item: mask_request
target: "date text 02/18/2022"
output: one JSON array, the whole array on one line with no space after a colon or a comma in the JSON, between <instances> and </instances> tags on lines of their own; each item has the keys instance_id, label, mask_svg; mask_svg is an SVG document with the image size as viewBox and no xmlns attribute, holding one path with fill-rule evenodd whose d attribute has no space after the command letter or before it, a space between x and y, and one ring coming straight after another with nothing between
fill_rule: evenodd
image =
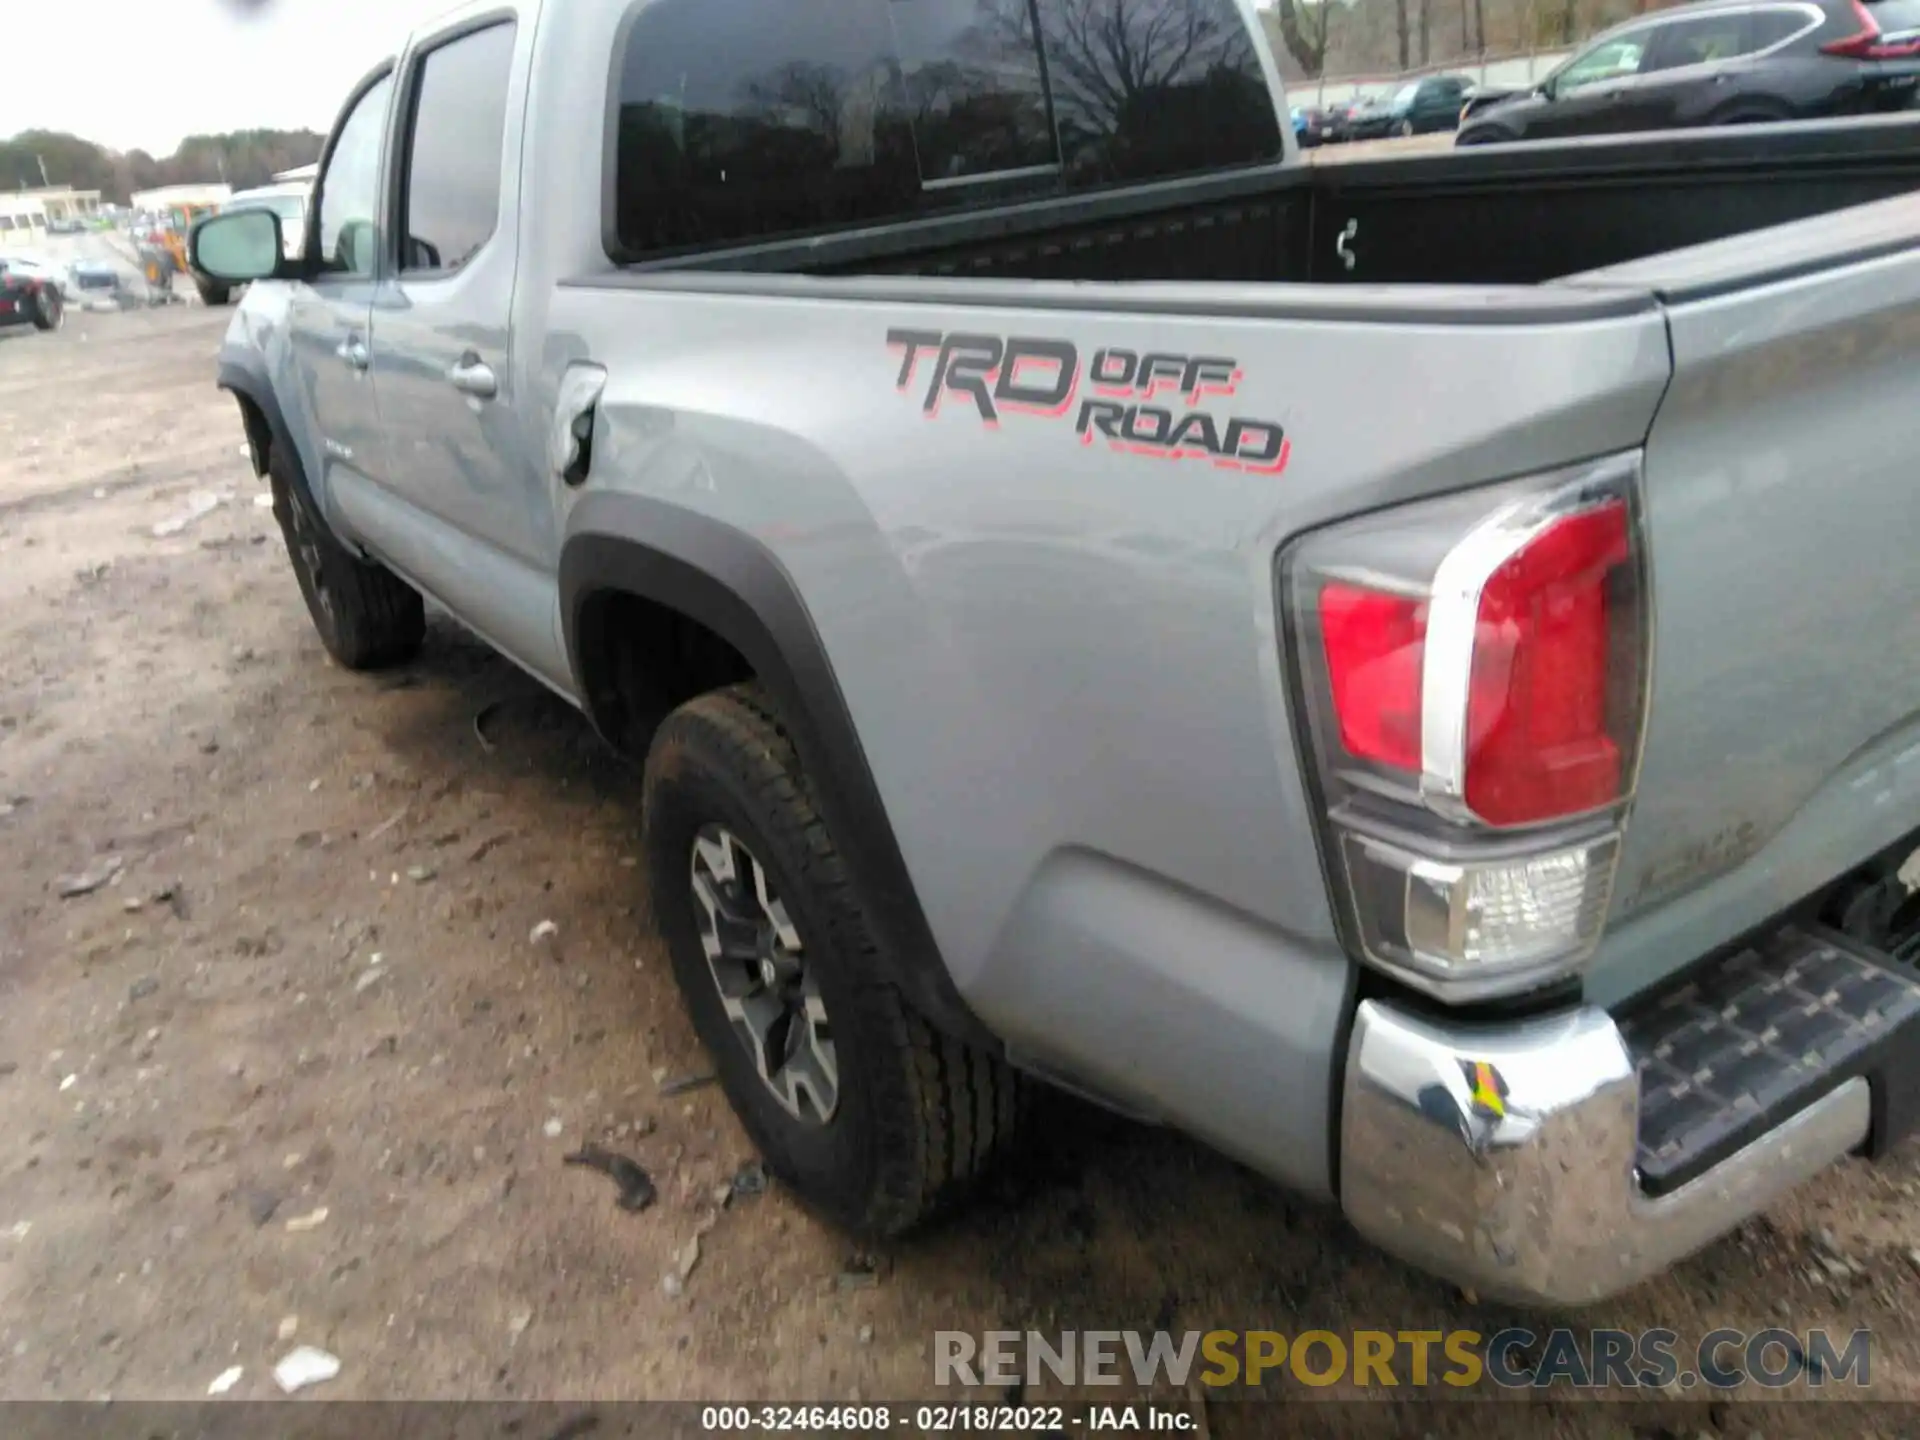
<instances>
[{"instance_id":1,"label":"date text 02/18/2022","mask_svg":"<svg viewBox=\"0 0 1920 1440\"><path fill-rule=\"evenodd\" d=\"M1079 1432L1125 1431L1179 1433L1197 1431L1200 1423L1192 1411L1175 1405L1115 1404L1069 1408L1061 1405L957 1404L882 1404L850 1405L715 1405L702 1407L700 1418L703 1431L769 1434L839 1432L859 1435L895 1432L908 1435L973 1434L1054 1437Z\"/></svg>"}]
</instances>

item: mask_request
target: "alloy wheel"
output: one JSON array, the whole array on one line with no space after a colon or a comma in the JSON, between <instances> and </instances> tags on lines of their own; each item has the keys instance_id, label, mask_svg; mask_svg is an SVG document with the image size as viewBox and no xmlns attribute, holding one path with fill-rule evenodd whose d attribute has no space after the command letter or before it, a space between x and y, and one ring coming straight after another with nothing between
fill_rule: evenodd
<instances>
[{"instance_id":1,"label":"alloy wheel","mask_svg":"<svg viewBox=\"0 0 1920 1440\"><path fill-rule=\"evenodd\" d=\"M837 1110L839 1076L830 1021L814 975L809 970L803 941L764 866L739 837L720 824L702 825L692 844L690 881L700 942L727 1019L748 1054L762 1083L788 1113L806 1124L825 1125Z\"/></svg>"},{"instance_id":2,"label":"alloy wheel","mask_svg":"<svg viewBox=\"0 0 1920 1440\"><path fill-rule=\"evenodd\" d=\"M292 548L295 560L307 578L314 602L330 621L334 610L333 598L326 582L318 524L297 492L289 486L287 498L292 522Z\"/></svg>"}]
</instances>

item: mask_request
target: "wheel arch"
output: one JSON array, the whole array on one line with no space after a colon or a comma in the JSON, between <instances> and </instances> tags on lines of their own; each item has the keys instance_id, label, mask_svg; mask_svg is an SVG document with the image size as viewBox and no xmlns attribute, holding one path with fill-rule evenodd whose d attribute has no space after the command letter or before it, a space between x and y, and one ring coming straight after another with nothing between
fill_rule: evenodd
<instances>
[{"instance_id":1,"label":"wheel arch","mask_svg":"<svg viewBox=\"0 0 1920 1440\"><path fill-rule=\"evenodd\" d=\"M998 1054L1002 1048L955 990L921 906L843 693L810 612L789 572L762 542L736 526L651 497L605 493L587 496L573 510L559 565L560 615L568 659L582 703L602 737L629 754L641 749L665 711L636 715L622 687L622 667L639 639L628 626L639 616L673 619L720 643L771 696L808 773L818 781L815 798L893 964L901 991L923 1017L947 1033ZM662 697L662 707L744 677L717 662L709 675Z\"/></svg>"},{"instance_id":2,"label":"wheel arch","mask_svg":"<svg viewBox=\"0 0 1920 1440\"><path fill-rule=\"evenodd\" d=\"M266 476L271 448L283 445L292 446L284 415L271 387L251 371L235 361L224 360L218 365L217 386L234 396L240 407L253 468L257 477Z\"/></svg>"}]
</instances>

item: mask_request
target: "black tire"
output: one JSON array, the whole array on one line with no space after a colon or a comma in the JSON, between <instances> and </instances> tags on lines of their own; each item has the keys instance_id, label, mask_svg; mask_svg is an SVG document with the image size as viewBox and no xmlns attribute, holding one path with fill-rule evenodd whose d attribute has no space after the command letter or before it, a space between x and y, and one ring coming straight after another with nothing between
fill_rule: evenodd
<instances>
[{"instance_id":1,"label":"black tire","mask_svg":"<svg viewBox=\"0 0 1920 1440\"><path fill-rule=\"evenodd\" d=\"M1734 108L1716 117L1713 123L1724 125L1783 123L1793 118L1787 111L1766 105L1746 104Z\"/></svg>"},{"instance_id":2,"label":"black tire","mask_svg":"<svg viewBox=\"0 0 1920 1440\"><path fill-rule=\"evenodd\" d=\"M44 332L59 329L64 321L64 301L59 291L51 284L42 284L38 289L33 319L34 328Z\"/></svg>"},{"instance_id":3,"label":"black tire","mask_svg":"<svg viewBox=\"0 0 1920 1440\"><path fill-rule=\"evenodd\" d=\"M374 670L406 662L418 653L424 637L425 617L422 596L383 567L358 558L333 536L312 501L296 459L281 445L273 445L268 456L275 513L309 614L329 654L343 667L357 671Z\"/></svg>"},{"instance_id":4,"label":"black tire","mask_svg":"<svg viewBox=\"0 0 1920 1440\"><path fill-rule=\"evenodd\" d=\"M1417 132L1414 122L1409 118L1401 121L1397 127L1396 133L1403 138L1412 138Z\"/></svg>"},{"instance_id":5,"label":"black tire","mask_svg":"<svg viewBox=\"0 0 1920 1440\"><path fill-rule=\"evenodd\" d=\"M232 287L202 275L194 274L193 279L196 290L204 305L216 307L228 305L232 298Z\"/></svg>"},{"instance_id":6,"label":"black tire","mask_svg":"<svg viewBox=\"0 0 1920 1440\"><path fill-rule=\"evenodd\" d=\"M1516 137L1488 128L1457 132L1455 142L1456 147L1509 142Z\"/></svg>"},{"instance_id":7,"label":"black tire","mask_svg":"<svg viewBox=\"0 0 1920 1440\"><path fill-rule=\"evenodd\" d=\"M757 684L742 684L698 697L669 715L653 739L645 774L645 838L653 909L690 1015L734 1110L771 1171L808 1203L859 1238L898 1236L947 1208L1011 1145L1025 1108L1025 1085L1003 1062L933 1028L909 1007L889 977L888 962L820 812L792 741ZM713 837L717 828L756 861L799 943L793 950L825 1011L819 1027L830 1030L837 1094L825 1117L790 1113L760 1071L729 1015L702 945L694 886L696 837Z\"/></svg>"}]
</instances>

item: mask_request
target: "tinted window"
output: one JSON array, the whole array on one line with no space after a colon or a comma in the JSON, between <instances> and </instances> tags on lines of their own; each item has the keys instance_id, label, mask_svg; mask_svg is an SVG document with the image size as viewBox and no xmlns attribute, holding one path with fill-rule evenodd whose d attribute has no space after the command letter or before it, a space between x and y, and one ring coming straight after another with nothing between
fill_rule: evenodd
<instances>
[{"instance_id":1,"label":"tinted window","mask_svg":"<svg viewBox=\"0 0 1920 1440\"><path fill-rule=\"evenodd\" d=\"M470 34L430 50L416 68L414 109L408 138L402 270L410 272L455 271L490 240L498 220L505 111L516 27L509 22Z\"/></svg>"},{"instance_id":2,"label":"tinted window","mask_svg":"<svg viewBox=\"0 0 1920 1440\"><path fill-rule=\"evenodd\" d=\"M375 219L378 207L381 150L392 91L391 77L383 77L361 98L342 125L326 169L321 177L320 250L323 268L334 273L363 276L372 274L376 247Z\"/></svg>"},{"instance_id":3,"label":"tinted window","mask_svg":"<svg viewBox=\"0 0 1920 1440\"><path fill-rule=\"evenodd\" d=\"M984 200L1175 174L1275 158L1281 153L1280 129L1251 43L1231 0L654 0L637 11L619 65L613 228L619 252L629 257L889 221Z\"/></svg>"},{"instance_id":4,"label":"tinted window","mask_svg":"<svg viewBox=\"0 0 1920 1440\"><path fill-rule=\"evenodd\" d=\"M1568 93L1584 86L1622 78L1638 73L1649 36L1642 30L1632 35L1602 42L1572 61L1560 72L1555 81L1555 93Z\"/></svg>"},{"instance_id":5,"label":"tinted window","mask_svg":"<svg viewBox=\"0 0 1920 1440\"><path fill-rule=\"evenodd\" d=\"M1748 21L1748 50L1753 51L1766 49L1811 28L1811 23L1806 13L1790 10L1761 10L1750 15Z\"/></svg>"},{"instance_id":6,"label":"tinted window","mask_svg":"<svg viewBox=\"0 0 1920 1440\"><path fill-rule=\"evenodd\" d=\"M1043 44L1067 177L1076 186L1158 178L1274 159L1282 152L1278 121L1252 39L1232 0L1038 0Z\"/></svg>"},{"instance_id":7,"label":"tinted window","mask_svg":"<svg viewBox=\"0 0 1920 1440\"><path fill-rule=\"evenodd\" d=\"M914 209L921 189L886 0L653 0L633 22L619 73L615 229L622 248L632 254L741 242L759 236L867 223Z\"/></svg>"},{"instance_id":8,"label":"tinted window","mask_svg":"<svg viewBox=\"0 0 1920 1440\"><path fill-rule=\"evenodd\" d=\"M1732 59L1753 48L1748 39L1749 17L1744 11L1677 21L1659 27L1650 47L1650 54L1642 68L1644 72L1654 72Z\"/></svg>"},{"instance_id":9,"label":"tinted window","mask_svg":"<svg viewBox=\"0 0 1920 1440\"><path fill-rule=\"evenodd\" d=\"M1057 165L1059 156L1049 112L1039 53L1026 0L998 4L969 0L890 0L888 5L922 183L933 184L1022 168Z\"/></svg>"}]
</instances>

